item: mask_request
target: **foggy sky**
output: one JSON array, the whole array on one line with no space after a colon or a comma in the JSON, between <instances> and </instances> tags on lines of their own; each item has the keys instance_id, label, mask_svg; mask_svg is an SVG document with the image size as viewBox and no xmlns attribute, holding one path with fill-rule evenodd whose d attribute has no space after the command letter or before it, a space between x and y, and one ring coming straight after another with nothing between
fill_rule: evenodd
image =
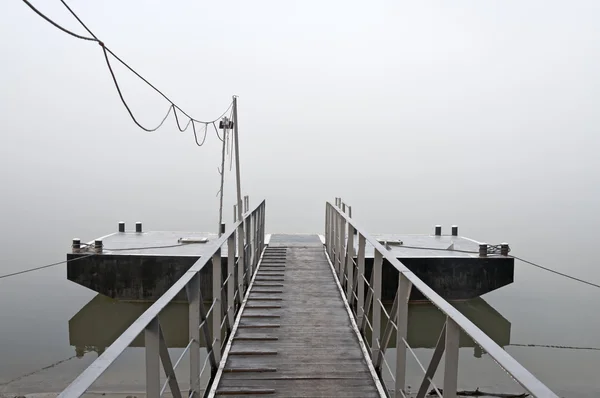
<instances>
[{"instance_id":1,"label":"foggy sky","mask_svg":"<svg viewBox=\"0 0 600 398\"><path fill-rule=\"evenodd\" d=\"M554 224L546 215L555 208L583 223L598 222L598 215L579 215L577 208L598 201L599 88L599 5L594 1L413 2L318 2L244 1L204 2L188 1L102 2L75 0L70 3L83 20L113 50L198 119L213 119L227 107L233 94L239 95L242 185L254 204L262 197L268 200L268 226L271 231L319 232L323 229L324 200L343 195L372 231L426 232L436 223L477 226L492 214L493 223ZM203 148L196 148L190 131L179 134L172 117L160 131L146 134L133 124L119 100L97 44L76 40L49 25L18 0L0 5L0 38L3 50L1 115L3 143L0 150L0 176L4 187L2 217L7 228L33 218L39 223L67 223L76 235L90 232L85 226L103 224L111 232L117 220L144 221L152 229L216 230L220 143L212 133ZM115 62L115 71L134 113L147 125L156 125L168 107L167 103ZM57 1L35 1L42 11L73 31L85 33ZM230 222L235 192L233 174L227 174L226 215ZM525 207L525 215L511 216Z\"/></svg>"}]
</instances>

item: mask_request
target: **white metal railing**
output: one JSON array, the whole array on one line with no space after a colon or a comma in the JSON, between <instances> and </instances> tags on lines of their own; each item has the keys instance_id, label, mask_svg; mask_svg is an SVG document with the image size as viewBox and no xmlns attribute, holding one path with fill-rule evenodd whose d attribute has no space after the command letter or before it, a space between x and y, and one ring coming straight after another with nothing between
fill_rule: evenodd
<instances>
[{"instance_id":1,"label":"white metal railing","mask_svg":"<svg viewBox=\"0 0 600 398\"><path fill-rule=\"evenodd\" d=\"M247 196L244 201L244 213L242 219L235 222L232 229L221 236L214 245L214 251L202 257L126 330L58 396L61 397L80 397L97 380L134 340L143 331L145 338L146 398L160 398L168 387L173 397L182 398L182 390L176 376L175 371L184 357L189 352L190 384L188 397L198 398L204 395L217 371L222 351L229 336L235 315L242 302L248 286L244 279L250 279L256 267L264 246L265 230L265 202L263 201L250 211ZM159 320L160 313L185 287L189 303L189 342L173 366ZM208 311L204 307L204 300L200 280L200 272L212 262L212 300ZM227 242L227 277L222 281L221 250ZM200 360L200 332L205 340L207 357L201 368ZM211 377L206 386L201 385L205 372L210 370ZM160 384L160 362L167 378L164 384ZM244 238L238 240L237 261L236 258L236 235Z\"/></svg>"},{"instance_id":2,"label":"white metal railing","mask_svg":"<svg viewBox=\"0 0 600 398\"><path fill-rule=\"evenodd\" d=\"M447 398L455 398L457 394L459 347L459 338L461 329L465 333L488 354L502 368L529 393L538 398L558 398L555 394L512 357L474 324L422 281L394 256L377 240L361 229L351 217L351 207L342 202L341 198L336 198L335 204L326 202L325 243L327 252L335 269L340 283L345 289L345 296L356 319L357 324L371 352L371 361L383 384L383 365L394 381L394 386L385 386L392 397L405 397L406 365L407 350L414 357L424 373L416 398L424 398L431 385L439 397ZM443 327L431 360L427 368L423 366L407 342L408 305L410 294L412 288L417 289L447 317ZM382 292L382 269L384 259L398 271L398 288L390 313L386 311L381 300ZM394 329L396 333L396 360L394 373L385 359L385 352ZM373 269L370 276L365 275L365 250L367 241L374 249ZM444 353L443 390L433 383L433 378ZM382 314L385 322L385 329L381 330ZM355 251L355 233L358 246Z\"/></svg>"}]
</instances>

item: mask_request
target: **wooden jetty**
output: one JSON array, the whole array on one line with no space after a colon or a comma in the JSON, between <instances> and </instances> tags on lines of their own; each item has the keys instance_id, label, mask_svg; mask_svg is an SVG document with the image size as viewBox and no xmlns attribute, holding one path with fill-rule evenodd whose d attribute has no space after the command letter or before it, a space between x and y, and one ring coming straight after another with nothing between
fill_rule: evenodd
<instances>
[{"instance_id":1,"label":"wooden jetty","mask_svg":"<svg viewBox=\"0 0 600 398\"><path fill-rule=\"evenodd\" d=\"M423 265L438 261L435 269L447 268L450 274L462 278L474 274L463 271L479 265L489 276L502 267L510 267L508 274L512 278L512 260L507 244L493 246L458 237L453 228L451 236L444 236L438 227L431 237L375 237L359 226L339 198L333 203L326 203L324 235L265 235L265 201L250 209L247 199L235 223L220 236L205 237L186 234L173 243L176 234L147 246L149 238L160 235L142 233L140 224L132 234L119 225L119 233L85 246L75 240L67 274L81 284L107 284L109 291L155 298L154 302L61 393L58 397L81 397L128 347L143 345L145 352L145 398L159 398L168 392L174 397L254 396L407 397L424 398L432 388L443 398L456 398L459 366L459 347L464 345L464 336L476 347L475 356L486 354L531 396L554 398L558 397L513 358L491 337L441 296L433 282L425 283L420 277ZM431 303L443 320L437 324L438 332L427 329L427 345L434 349L429 363L423 366L411 347L408 331L414 318L409 316L409 302L415 294ZM174 333L167 307L177 302L187 306L187 336L179 345L185 347L177 358L171 358L168 341L181 339L180 330ZM407 391L407 357L413 355L423 371L423 379ZM176 370L185 359L189 364L189 377L183 380ZM438 367L443 367L443 383L436 385L434 378ZM427 246L408 248L416 241L427 242ZM411 259L420 264L411 268L404 264ZM384 304L386 288L389 302ZM181 240L194 243L185 246Z\"/></svg>"}]
</instances>

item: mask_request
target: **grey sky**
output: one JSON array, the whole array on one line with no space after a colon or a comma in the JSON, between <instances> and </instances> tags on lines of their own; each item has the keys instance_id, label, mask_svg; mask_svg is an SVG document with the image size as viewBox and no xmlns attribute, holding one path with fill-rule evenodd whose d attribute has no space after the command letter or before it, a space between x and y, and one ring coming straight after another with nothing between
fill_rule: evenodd
<instances>
[{"instance_id":1,"label":"grey sky","mask_svg":"<svg viewBox=\"0 0 600 398\"><path fill-rule=\"evenodd\" d=\"M599 62L598 3L594 1L413 2L327 2L233 1L212 3L184 1L98 2L75 0L70 5L113 50L199 119L215 118L229 103L231 94L239 94L243 189L256 201L260 196L269 199L269 224L276 230L314 231L321 228L323 200L341 194L358 209L369 209L373 229L394 229L395 221L387 221L392 206L412 209L395 213L412 227L428 228L437 221L452 222L449 211L460 206L463 214L484 213L509 201L542 201L550 195L560 196L570 206L598 193L598 139ZM25 210L49 221L48 207L77 215L77 224L98 216L112 223L119 218L151 220L155 227L211 229L216 219L219 143L211 134L205 147L196 148L190 133L179 134L172 120L160 132L148 134L136 128L119 101L97 44L75 40L47 24L17 0L1 5L0 33L4 57L2 80L2 180L14 215L24 195L39 198ZM134 112L144 124L153 125L161 118L168 105L121 67L115 69ZM57 1L36 1L39 8L64 25L83 33ZM234 179L229 178L226 215L230 218ZM295 207L295 221L281 219L286 209ZM565 193L579 191L577 200Z\"/></svg>"}]
</instances>

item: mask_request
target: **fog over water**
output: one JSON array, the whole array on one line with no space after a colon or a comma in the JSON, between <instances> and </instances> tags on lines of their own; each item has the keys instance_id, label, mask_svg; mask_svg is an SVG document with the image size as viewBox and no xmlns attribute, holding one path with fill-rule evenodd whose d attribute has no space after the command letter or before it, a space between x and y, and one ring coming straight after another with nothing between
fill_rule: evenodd
<instances>
[{"instance_id":1,"label":"fog over water","mask_svg":"<svg viewBox=\"0 0 600 398\"><path fill-rule=\"evenodd\" d=\"M435 224L458 225L462 235L492 243L509 242L513 254L600 284L600 268L595 257L600 219L600 114L597 110L600 99L600 6L594 1L416 2L302 1L223 1L216 3L184 1L106 2L73 0L68 3L107 46L198 119L211 120L227 109L233 94L238 95L242 188L252 202L267 200L267 232L324 233L325 201L341 195L352 206L355 218L372 233L430 233ZM158 132L146 133L135 126L118 97L98 44L77 40L52 27L20 1L0 4L0 42L3 54L0 78L0 179L2 183L0 275L64 259L74 236L86 241L116 231L118 221L142 221L146 230L217 231L221 143L210 129L204 147L196 147L192 132L179 133L172 116ZM15 378L76 355L70 340L69 322L96 294L67 280L65 265L0 280L0 396L60 391L97 356L94 352L11 382ZM510 324L510 343L600 348L599 290L517 262L514 283L482 298ZM562 397L600 397L600 351L508 346L507 351ZM163 118L169 104L115 61L113 70L134 113L144 125L154 126ZM486 355L475 359L472 348L462 348L459 387L507 390L512 385ZM143 350L131 348L99 389L112 388L125 369L133 372L127 389L143 389ZM31 1L52 19L80 34L86 33L57 1ZM231 223L235 191L234 173L226 169L225 222ZM431 349L417 350L427 359Z\"/></svg>"}]
</instances>

